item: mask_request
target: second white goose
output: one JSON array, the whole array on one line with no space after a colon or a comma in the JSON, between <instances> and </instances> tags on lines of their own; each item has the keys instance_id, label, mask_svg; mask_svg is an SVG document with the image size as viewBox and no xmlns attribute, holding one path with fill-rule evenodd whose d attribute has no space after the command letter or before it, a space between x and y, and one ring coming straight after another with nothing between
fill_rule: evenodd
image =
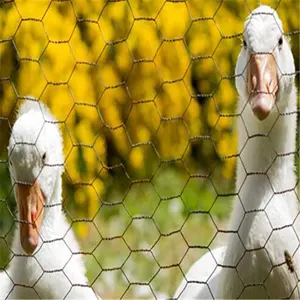
<instances>
[{"instance_id":1,"label":"second white goose","mask_svg":"<svg viewBox=\"0 0 300 300\"><path fill-rule=\"evenodd\" d=\"M293 57L288 41L283 34L282 24L276 12L268 6L260 6L252 12L245 22L243 47L238 58L236 69L236 85L239 95L238 110L240 114L238 124L239 154L237 170L236 190L239 196L235 198L229 229L227 246L209 252L191 268L175 293L174 298L198 299L217 298L299 298L298 285L300 258L299 226L297 217L299 213L298 198L295 190L296 184L295 168L297 100L297 91L294 83L295 69ZM294 266L294 273L289 269L285 259L290 256Z\"/></svg>"}]
</instances>

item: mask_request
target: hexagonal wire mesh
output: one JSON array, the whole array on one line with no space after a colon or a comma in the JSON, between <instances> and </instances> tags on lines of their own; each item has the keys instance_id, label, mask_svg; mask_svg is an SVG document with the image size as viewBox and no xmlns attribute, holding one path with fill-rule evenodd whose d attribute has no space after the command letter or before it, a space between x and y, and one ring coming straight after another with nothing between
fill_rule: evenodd
<instances>
[{"instance_id":1,"label":"hexagonal wire mesh","mask_svg":"<svg viewBox=\"0 0 300 300\"><path fill-rule=\"evenodd\" d=\"M75 289L86 284L79 256L83 257L90 286L103 298L150 297L171 297L182 279L183 287L176 296L184 295L191 285L195 291L205 286L210 296L217 296L209 282L212 272L204 278L188 276L189 267L204 254L211 255L211 268L225 264L242 281L242 287L234 297L249 295L242 292L254 286L262 286L268 297L276 296L268 292L268 280L278 267L287 268L285 260L290 262L297 256L299 245L298 231L288 232L291 226L284 216L273 218L274 203L280 207L280 196L298 200L299 179L291 178L293 159L299 160L299 142L295 149L290 145L294 136L282 143L292 147L285 148L274 142L274 135L280 139L283 134L278 127L288 118L291 135L296 122L297 108L282 113L280 105L276 105L277 117L263 134L254 130L246 106L236 112L235 104L238 98L233 82L241 76L246 86L246 71L235 75L235 66L245 19L261 1L252 0L222 1L94 1L72 0L74 1L0 1L0 52L1 58L0 81L0 152L1 258L2 278L10 282L10 292L19 289L33 297L52 297L53 283L61 297L70 296ZM278 83L296 74L299 82L299 10L297 1L263 1L277 11L292 42L296 71L283 73ZM6 149L16 117L14 112L24 99L29 95L47 104L55 120L40 106L25 117L12 137L8 153ZM265 251L270 260L259 282L250 281L241 272L251 264L246 258L256 251ZM216 259L212 250L235 235L236 257L227 263ZM27 221L24 214L15 215L14 187L18 199L23 195L39 194L30 198L37 209ZM249 245L244 238L254 214L263 236L257 245ZM64 165L62 196L59 185L55 185L56 198L48 196L54 169L58 170ZM39 166L28 179L23 163L18 162L18 153L30 153L29 167ZM245 201L250 191L260 197L265 191L269 198L262 207ZM281 234L296 242L293 246L281 245L274 259L271 246L282 239ZM273 179L279 160L291 167L286 173ZM52 135L59 125L64 141L64 159L60 160L62 145ZM236 220L228 227L228 213L235 197ZM44 222L39 233L32 228L31 222L37 222L44 212ZM11 185L8 162L16 163L12 177L16 183ZM263 146L270 146L265 158L264 149L256 150L257 139ZM270 164L262 171L260 155ZM279 186L274 182L286 178L290 182ZM236 187L234 182L236 162L239 166ZM62 201L68 220L67 224L61 212ZM237 150L237 131L242 132L239 146ZM295 207L292 223L296 223L298 211ZM79 241L80 251L73 237L73 231ZM35 241L40 237L40 243L35 251ZM20 228L21 236L13 233Z\"/></svg>"}]
</instances>

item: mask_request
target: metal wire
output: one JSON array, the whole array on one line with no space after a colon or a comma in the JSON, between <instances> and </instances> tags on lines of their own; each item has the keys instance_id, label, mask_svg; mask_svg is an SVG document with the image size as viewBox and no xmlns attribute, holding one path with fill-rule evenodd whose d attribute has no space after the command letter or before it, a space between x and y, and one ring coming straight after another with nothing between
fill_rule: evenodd
<instances>
[{"instance_id":1,"label":"metal wire","mask_svg":"<svg viewBox=\"0 0 300 300\"><path fill-rule=\"evenodd\" d=\"M243 245L237 230L225 230L215 218L213 209L216 202L221 198L228 198L239 197L239 192L225 191L220 191L212 177L218 162L233 159L240 159L240 153L224 156L216 154L214 166L208 171L195 174L191 172L183 156L187 153L190 146L195 142L209 142L216 153L216 141L211 132L217 128L217 123L203 135L191 136L185 115L189 105L185 108L180 116L166 116L162 114L156 100L157 94L149 99L132 99L128 86L128 76L125 75L118 84L109 84L102 82L104 89L97 102L100 102L105 92L122 88L128 93L131 102L128 112L121 123L115 126L106 123L97 105L88 103L75 101L72 109L76 106L83 110L88 107L96 109L99 115L99 122L109 133L114 133L121 129L125 132L131 148L149 147L158 159L158 162L150 174L141 179L132 176L126 161L121 158L111 165L106 165L101 161L101 168L112 175L115 181L120 180L119 175L127 186L126 190L119 200L111 202L103 198L91 182L73 182L72 177L66 169L65 178L75 188L88 187L92 188L101 204L99 212L106 208L115 208L118 212L123 210L124 222L129 218L124 230L120 230L117 234L104 234L96 225L98 213L92 218L72 216L72 209L67 208L67 213L70 223L70 231L74 229L77 224L84 223L94 225L94 233L96 237L89 251L84 250L77 253L90 258L98 265L99 272L95 270L90 285L101 294L102 283L104 274L118 272L118 282L122 282L122 290L119 294L120 298L144 295L155 298L170 297L164 289L164 285L170 281L174 289L185 276L187 268L185 260L193 250L210 252L213 248L218 235L231 233L236 234ZM73 0L52 0L41 19L35 18L23 18L16 1L0 1L0 8L8 4L13 5L22 21L11 39L0 39L0 45L10 41L18 53L15 37L22 23L27 22L35 22L42 25L47 36L47 45L44 52L50 44L69 44L75 30L75 26L69 39L63 40L54 40L49 37L45 28L44 20L52 4L56 2L65 2L70 3L76 16L76 25L92 24L98 27L102 37L105 41L105 45L95 62L76 60L73 70L66 80L56 81L49 80L43 71L47 83L42 92L49 86L69 86L71 77L79 65L97 68L105 49L109 47L124 44L128 47L128 35L124 38L112 41L106 41L99 23L104 11L108 6L126 2L133 20L129 32L138 21L153 23L156 28L160 38L160 42L152 59L144 58L137 58L131 53L132 66L128 74L132 73L136 66L149 63L153 64L161 83L156 89L161 92L166 86L182 83L182 93L188 92L190 98L196 100L200 103L206 99L214 99L217 92L221 87L222 80L235 80L235 75L222 74L215 59L215 54L223 40L232 40L243 36L243 32L233 34L229 36L224 34L216 21L217 12L222 9L224 0L220 2L212 16L204 16L194 17L191 13L186 1L165 0L155 16L147 17L135 16L131 1L121 0L114 0L106 1L101 12L96 20L88 19L77 13ZM175 158L167 158L160 153L157 142L153 140L142 142L134 141L127 127L129 115L133 112L134 106L145 106L149 103L153 105L159 118L159 124L156 130L157 135L166 124L175 126L178 122L188 134L188 140L182 151L183 155ZM184 36L175 38L166 38L159 28L158 19L167 3L180 3L185 5L191 20ZM161 48L168 43L175 47L176 43L181 43L186 49L189 55L189 62L184 73L173 79L164 79L160 72L157 60ZM208 21L213 22L221 37L211 55L193 55L188 44L188 33L193 25ZM185 80L186 75L193 65L205 60L211 60L215 66L220 76L220 80L215 86L214 90L208 93L203 93L197 88L191 92ZM184 192L191 180L205 180L216 196L211 204L207 207L202 209L189 207L182 200ZM154 192L152 193L158 200L148 212L144 212L140 215L135 215L125 202L125 198L137 185L148 184ZM162 168L167 165L177 167L182 173L182 177L186 178L183 185L174 193L170 195L164 193L157 182ZM185 235L186 230L194 230L194 227L189 228L189 220L194 217L199 218L199 232L194 232L201 235L201 217L205 219L211 226L211 237L207 243L194 243ZM163 205L178 198L185 213L184 221L177 225L171 212L165 216L164 221L168 229L167 231L156 216ZM151 243L147 240L143 247L136 247L129 233L132 227L150 226L156 235ZM99 248L105 248L105 244L114 242L120 249L120 258L119 265L108 264L100 258L101 252ZM149 275L138 278L139 272L138 260L133 257L137 255L145 256L151 263L154 270L150 270ZM182 250L179 257L170 262L161 258L157 253L159 247L165 250L165 256L171 256L177 240ZM64 121L57 121L71 138L72 142L72 148L94 149L96 140L92 145L74 141L70 132ZM247 131L241 112L224 111L216 105L218 113L218 121L222 118L241 118ZM9 237L14 228L12 223L8 232L1 237L2 242L1 247L10 248L8 241ZM10 210L9 198L13 193L12 187L9 194L5 195L0 201L12 216L14 215ZM286 264L290 271L294 273L293 258L293 253L285 252ZM41 59L25 58L19 58L14 73L18 73L19 65L25 61L35 62L41 67ZM296 152L284 153L275 153L274 161L279 157L283 157L291 155L299 155L299 144ZM132 259L136 275L129 275L125 267ZM267 172L249 172L244 165L246 176L257 175L264 175L270 181ZM246 211L245 207L241 225L248 214L255 212L265 213L265 209L258 209ZM283 191L275 191L272 187L274 195L292 192L297 193L297 186ZM43 273L32 286L27 286L16 281L14 285L33 289L38 294L34 287L41 278ZM15 89L12 77L5 76L0 78L0 82L10 82ZM245 284L241 294L247 287L261 285L264 289L267 278L264 282L257 284ZM247 132L248 140L259 137L268 138L268 134L264 135L252 135ZM299 28L284 34L299 37ZM42 270L46 273L64 272L65 266L60 269L55 270ZM173 277L168 279L160 273L169 270L173 270L168 275ZM272 232L293 226L289 225L276 228L272 228ZM8 118L0 115L0 122L10 122ZM0 160L0 165L7 165L9 158ZM16 90L18 100L31 99L20 95ZM245 256L247 252L264 249L264 247L250 250L245 249ZM208 282L192 281L188 283L206 284ZM14 222L19 223L26 222L13 217ZM229 266L221 265L225 268L236 269L236 266ZM54 242L58 240L45 240L45 244ZM59 202L45 207L60 206ZM154 284L155 280L161 280L161 284ZM149 239L142 234L139 239ZM76 57L73 46L70 51ZM20 256L11 252L11 257ZM140 295L136 292L135 288L141 290ZM299 114L299 110L288 114ZM269 275L276 266L272 265ZM300 75L298 70L295 74L284 75ZM194 262L189 258L188 265ZM297 283L300 280L295 272ZM173 238L176 242L167 242ZM65 198L74 197L66 194ZM171 186L173 178L169 178ZM162 291L158 293L156 286ZM10 259L3 268L8 266ZM277 7L283 2L279 1ZM6 61L1 61L2 66ZM42 269L37 259L33 256ZM249 4L245 0L245 6ZM122 219L122 215L116 217Z\"/></svg>"}]
</instances>

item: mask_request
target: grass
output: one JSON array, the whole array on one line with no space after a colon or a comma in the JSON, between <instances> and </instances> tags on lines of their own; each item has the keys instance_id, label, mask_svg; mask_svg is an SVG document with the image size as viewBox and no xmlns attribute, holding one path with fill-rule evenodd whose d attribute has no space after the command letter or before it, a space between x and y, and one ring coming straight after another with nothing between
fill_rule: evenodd
<instances>
[{"instance_id":1,"label":"grass","mask_svg":"<svg viewBox=\"0 0 300 300\"><path fill-rule=\"evenodd\" d=\"M206 252L202 249L197 249L197 246L214 247L216 240L211 239L219 232L216 226L224 226L231 207L231 197L217 197L216 193L209 181L197 178L193 179L180 170L172 168L164 168L151 183L140 183L132 185L128 193L120 187L107 195L107 201L112 204L116 199L123 200L113 214L105 205L106 211L95 220L100 232L104 231L107 235L117 233L112 240L103 240L94 252L96 258L99 263L87 258L88 274L90 282L94 282L94 286L98 293L104 298L136 297L145 298L162 295L170 298L183 278L182 272L186 273L190 266ZM113 271L101 271L99 264L105 269L113 268Z\"/></svg>"}]
</instances>

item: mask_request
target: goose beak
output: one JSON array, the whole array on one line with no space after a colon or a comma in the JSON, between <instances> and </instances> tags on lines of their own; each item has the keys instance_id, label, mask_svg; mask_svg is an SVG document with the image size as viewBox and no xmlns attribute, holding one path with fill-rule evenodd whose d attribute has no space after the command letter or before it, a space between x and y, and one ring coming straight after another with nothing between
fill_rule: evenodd
<instances>
[{"instance_id":1,"label":"goose beak","mask_svg":"<svg viewBox=\"0 0 300 300\"><path fill-rule=\"evenodd\" d=\"M36 181L31 185L17 184L17 199L19 208L20 220L20 235L21 243L22 247L27 254L30 255L32 254L38 245L39 237L39 232L43 217L43 214L45 198L37 181Z\"/></svg>"},{"instance_id":2,"label":"goose beak","mask_svg":"<svg viewBox=\"0 0 300 300\"><path fill-rule=\"evenodd\" d=\"M270 52L265 54L255 54L251 55L250 60L248 67L248 74L247 89L250 96L249 102L251 106L252 110L254 114L259 120L263 120L267 118L271 111L274 105L277 91L278 89L278 80L277 76L276 63L274 57Z\"/></svg>"}]
</instances>

